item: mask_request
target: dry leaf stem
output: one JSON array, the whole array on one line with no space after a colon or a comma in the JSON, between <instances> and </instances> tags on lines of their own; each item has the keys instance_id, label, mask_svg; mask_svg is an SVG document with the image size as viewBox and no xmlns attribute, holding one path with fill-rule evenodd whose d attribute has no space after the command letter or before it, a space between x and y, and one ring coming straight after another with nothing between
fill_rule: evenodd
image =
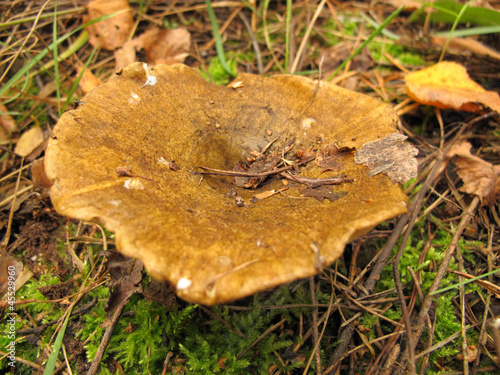
<instances>
[{"instance_id":1,"label":"dry leaf stem","mask_svg":"<svg viewBox=\"0 0 500 375\"><path fill-rule=\"evenodd\" d=\"M315 156L306 158L297 162L292 165L280 168L258 173L222 170L205 167L199 167L205 171L197 172L203 174L214 175L227 176L240 177L263 178L274 174L278 174L289 170L294 168L295 166L299 166L307 163L315 159Z\"/></svg>"},{"instance_id":2,"label":"dry leaf stem","mask_svg":"<svg viewBox=\"0 0 500 375\"><path fill-rule=\"evenodd\" d=\"M453 145L458 141L465 130L476 123L492 116L492 114L487 114L475 118L462 126L443 151L437 150L438 155L428 177L419 192L414 199L409 209L410 216L406 215L401 216L386 244L380 253L378 260L364 285L365 289L369 292L373 291L377 281L390 256L391 252L397 241L407 225L405 235L398 251L400 260L403 251L424 201L425 196L434 182L439 176L444 168L442 165L446 160L446 155ZM351 341L355 328L351 325L346 325L339 338L340 344L331 356L329 371L324 374L335 374L343 358ZM434 297L427 295L426 300L429 305L425 305L426 309L422 309L419 318L417 327L420 333L413 335L411 332L411 327L406 326L412 338L412 344L415 345L418 341L423 331L425 319ZM406 304L402 290L402 286L399 285L398 298L406 309ZM393 265L399 275L397 258L396 257ZM408 354L405 348L403 354L404 363L408 358ZM407 366L402 366L400 371L404 370ZM449 262L449 258L446 264L445 271ZM366 293L361 293L362 298ZM410 351L414 351L414 345ZM444 276L444 272L439 280Z\"/></svg>"},{"instance_id":3,"label":"dry leaf stem","mask_svg":"<svg viewBox=\"0 0 500 375\"><path fill-rule=\"evenodd\" d=\"M426 297L422 304L421 309L416 321L414 335L414 344L418 342L425 328L424 322L431 307L435 296L431 294L437 290L438 290L440 284L447 271L447 268L455 251L462 233L469 221L474 215L480 203L480 199L476 196L467 208L463 213L462 218L450 243L445 253L445 255L435 277L433 284L432 284ZM400 361L405 363L408 359L408 347ZM404 370L404 366L395 374L402 374Z\"/></svg>"}]
</instances>

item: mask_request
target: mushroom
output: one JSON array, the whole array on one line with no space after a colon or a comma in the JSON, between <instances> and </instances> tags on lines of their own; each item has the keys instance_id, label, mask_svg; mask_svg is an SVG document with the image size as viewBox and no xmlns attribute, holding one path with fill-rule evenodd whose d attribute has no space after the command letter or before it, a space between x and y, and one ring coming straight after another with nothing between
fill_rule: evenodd
<instances>
[{"instance_id":1,"label":"mushroom","mask_svg":"<svg viewBox=\"0 0 500 375\"><path fill-rule=\"evenodd\" d=\"M268 78L243 73L227 87L207 83L197 71L184 65L158 66L150 70L144 65L136 63L125 68L109 80L86 95L77 108L63 114L55 128L45 158L47 175L54 182L50 193L55 209L63 215L82 220L99 222L115 233L118 250L127 256L139 258L154 278L171 282L179 296L187 301L209 305L233 300L317 273L337 259L348 242L372 229L377 224L407 211L407 196L385 173L373 173L368 167L354 161L356 150L371 142L383 140L396 133L397 116L390 106L367 96L327 83L290 75L280 75Z\"/></svg>"}]
</instances>

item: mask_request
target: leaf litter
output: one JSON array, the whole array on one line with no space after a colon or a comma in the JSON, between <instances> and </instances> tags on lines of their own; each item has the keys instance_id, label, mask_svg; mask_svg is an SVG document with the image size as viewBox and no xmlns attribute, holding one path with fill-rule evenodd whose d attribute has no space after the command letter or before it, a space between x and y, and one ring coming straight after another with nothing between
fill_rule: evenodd
<instances>
[{"instance_id":1,"label":"leaf litter","mask_svg":"<svg viewBox=\"0 0 500 375\"><path fill-rule=\"evenodd\" d=\"M279 175L271 175L258 185L256 189L239 187L234 184L234 177L228 177L219 179L215 176L205 176L200 182L200 175L196 173L200 170L195 167L200 165L229 170L236 164L242 163L247 168L245 161L248 157L247 151L243 150L242 152L235 156L227 158L228 163L213 163L213 161L205 160L201 163L191 164L181 164L183 171L190 173L195 173L194 175L197 179L196 182L201 191L208 186L214 187L222 186L221 196L224 196L225 201L224 202L232 207L235 207L235 201L238 197L242 199L244 203L242 207L238 208L242 211L249 209L254 209L254 206L263 204L267 204L267 200L279 200L281 203L288 202L288 204L295 204L295 202L300 200L307 201L315 201L315 199L307 199L301 191L305 190L300 187L305 185L288 180L284 177ZM484 239L484 233L481 232L485 228L489 228L494 221L497 225L491 227L491 238L492 246L489 248L484 248L476 249L477 251L481 250L481 254L496 254L497 242L498 224L499 222L495 213L497 208L495 204L489 206L486 204L481 210L477 212L474 222L476 230L472 235L465 232L465 239L470 235L477 239L482 240ZM408 123L408 119L412 117L404 116L402 120L400 129L403 129L406 133L410 135L411 139L418 144L422 154L420 161L422 165L422 175L418 178L426 178L428 175L428 168L429 164L427 164L429 160L439 163L439 156L426 148L429 146L433 147L432 144L435 140L430 134L430 132L424 134L429 136L425 138L421 137L421 133L417 136L411 132L416 131L421 131L417 125ZM486 342L486 344L475 345L471 345L470 342L475 342L475 337L465 337L463 338L469 340L464 358L468 361L472 359L474 362L469 363L473 371L480 371L486 367L488 363L486 358L489 351L493 353L495 349L492 345L492 340L491 336L486 336L488 341L481 341L482 343ZM473 76L475 80L485 82L491 82L493 75L488 75L488 68L491 69L493 64L489 61L485 61L485 59L477 59L474 55L470 56L465 60L459 57L467 67L471 76ZM484 147L478 147L478 156L484 157L491 161L492 166L495 172L495 167L498 163L496 157L492 158L490 152L495 150L495 142L491 142L491 139L486 138L491 134L491 125L496 123L492 120L486 129L483 125L473 128L471 133L464 133L467 137L471 136L474 137L480 135L477 133L481 132L481 136L486 137L485 140ZM356 291L361 298L356 299L363 304L367 301L363 295L365 289L363 288L366 283L361 284L361 282L365 277L363 276L366 269L359 274L359 269L355 272L353 267L353 272L348 275L351 280L355 280L354 282L339 283L339 287L342 288L347 285L350 291ZM357 325L358 331L365 334L364 340L370 340L370 342L365 345L371 345L375 350L375 354L379 356L375 360L377 365L381 366L386 359L389 359L385 365L385 368L390 368L392 363L389 363L392 357L392 352L389 358L385 355L379 353L379 351L373 342L370 329L366 329L360 325ZM360 346L351 349L347 349L341 353L343 359L347 353L354 362L356 370L363 372L365 362L362 356L364 348ZM300 174L292 168L291 173L300 176L311 178L323 178L333 175L332 171L323 172L323 174L319 173L322 170L318 169L318 174L311 175L310 172L311 165L316 164L316 160L305 164L299 167ZM480 314L476 313L480 309L488 308L493 313L497 312L498 304L495 303L493 298L490 304L488 299L483 303L481 302L472 306L473 310L468 313L466 313L467 319L482 319ZM307 362L307 357L300 351L296 352L300 346L300 344L292 349L288 350L284 357L281 351L276 352L278 356L281 356L285 364L290 364L290 357L294 361L299 360L299 361ZM447 371L456 370L459 365L456 360L462 358L446 355L438 359L439 369L442 371ZM447 111L444 115L451 115L455 120L444 117L445 133L445 140L450 139L453 135L454 130L451 126L451 122L457 120L454 116L458 116L456 111ZM292 150L293 153L297 153L295 161L304 157L303 155L300 155L301 149L310 151L314 155L307 155L308 157L315 155L318 160L318 155L321 150L321 143L317 143L314 151L309 144L305 147L300 145ZM345 336L343 333L350 329L353 323L350 323L340 328L338 334L334 332L334 337L339 338L343 340L335 351L336 352L342 348L344 342L348 345L353 343L350 338L350 336ZM150 160L151 163L155 163L162 167L167 173L172 173L170 168L168 168L168 164L164 166L156 160L163 158L167 158L163 160L169 160L173 159L178 160L177 155L171 155L167 153L157 154L154 159ZM490 188L473 187L469 188L471 192L466 194L471 194L474 196L481 197L483 204L486 202L488 195L487 191L491 190ZM352 148L354 153L360 148L360 144L355 145L349 142L357 136L357 134L349 134L349 137L345 137L343 143L339 144L333 143L337 146L342 147L348 147ZM449 200L448 204L455 204L455 199L462 199L466 204L469 196L462 196L454 190L455 197L451 197L444 192L443 195L434 203L438 203L442 198ZM352 77L354 80L358 80L358 84L355 88L357 91L362 90L363 82L366 83L365 77L367 78L371 77L373 80L373 70L367 71L363 70L363 81L358 79L359 74ZM37 201L36 196L32 196L30 199L22 203L18 212L24 212L23 216L27 212L31 212L33 211L28 206L32 206L33 202ZM173 366L172 371L175 371L175 368L181 368L186 362L185 356L173 354ZM487 176L491 176L491 171L486 172L487 168L483 164L478 170L485 169L481 172L473 172L471 176L478 176L478 179L482 181L481 185L487 186L485 185L486 179L482 177L483 175ZM474 274L481 273L484 266L482 260L476 261L481 257L475 256L476 263L473 270L470 270L469 273ZM434 229L433 224L434 220L434 216L436 213L439 221L443 215L439 215L439 210L433 210L433 220L427 220L425 224L427 229L430 231ZM257 244L258 246L269 250L269 252L274 252L273 243L269 244L261 239L257 239ZM215 121L213 124L216 129L220 132L224 132L228 130L227 124L221 121ZM117 179L118 176L114 170L119 165L128 166L129 164L125 159L125 161L121 161L109 166L108 167L111 173L116 175ZM227 40L231 41L231 38L235 29L233 29L234 21L225 32L223 30L224 38L228 38ZM311 190L324 189L332 189L337 194L342 192L343 184L337 188L335 186L331 187L325 185ZM2 165L2 171L9 171L13 166L10 158L7 157ZM440 315L433 318L430 314L429 316L437 331L439 331L439 325L442 324ZM268 138L265 143L263 141L256 144L251 144L248 150L262 150L262 145L273 139ZM406 364L404 354L398 357L396 354L394 358L395 363L401 364L401 368L405 368ZM450 166L451 176L453 178L456 164L452 161L457 161L462 157L458 156L454 156L451 160ZM417 273L419 278L420 277L426 274L425 265L430 261L425 259L425 263L421 265ZM33 215L37 215L44 210L49 210L49 206L44 204L44 206L36 208L33 212ZM356 308L348 303L346 307L342 308L346 311L353 314L357 312ZM269 296L273 297L277 294L264 293L259 297L260 302L266 300L266 304ZM214 51L207 51L201 50L202 58L203 59L207 58L207 64L212 52ZM432 184L431 188L436 190L439 195L445 190L441 190L442 184ZM353 253L351 263L361 268L364 266L359 264L360 258L358 258L358 264L356 264L356 260L357 252ZM295 326L292 324L281 325L279 329L282 334L286 333L285 327L288 328ZM391 347L395 348L393 345L391 346L390 340L384 339L386 340L381 340L382 344L390 350ZM309 328L303 337L303 341L307 342L308 338L312 337L311 334L312 330ZM313 53L315 46L313 42L311 52L307 51L304 55L305 67L310 59L305 55L308 53ZM195 23L187 27L190 31L199 30L200 25ZM273 128L274 129L267 129L266 133L269 137L273 134L279 134L280 132ZM300 230L307 228L308 222L305 214L304 216L303 226L298 228ZM113 360L113 362L108 362L109 367L114 363L118 365L114 370L118 370L118 367L124 363L120 361L118 362ZM281 365L274 365L269 370L269 374L281 368ZM320 336L318 341L314 341L318 343L318 348L324 348L324 338L322 341ZM479 354L476 358L476 354L470 356L468 352L474 348L474 350L479 349ZM256 197L254 196L262 197L263 201L261 202L252 202L251 197ZM223 361L227 358L224 357L218 361L228 366L228 368L231 366L230 361ZM371 197L369 195L365 197L359 195L363 202L370 202ZM31 268L36 267L37 263L36 262L32 263L28 260L26 267ZM383 231L373 232L371 236L383 236L385 232ZM341 359L337 362L342 365L340 371L346 370L345 359L342 363ZM347 253L343 264L348 265L351 253ZM111 200L111 204L118 206L124 203L117 200ZM246 300L234 307L242 308L243 307L247 307ZM275 148L270 150L270 152L277 152L278 156L281 156L277 144ZM385 74L382 74L386 84L392 79ZM347 157L348 161L344 163L344 168L349 169L351 161ZM330 314L330 307L328 312L320 315L322 319L327 318ZM198 62L193 63L193 59L189 59L187 64L196 67ZM315 137L319 140L325 139L324 134L316 134ZM483 104L478 106L483 113L488 110ZM482 335L483 330L476 326L471 327ZM429 359L429 365L436 369L433 358ZM379 257L377 254L377 262L385 262L383 255ZM440 307L441 303L441 299L436 299L434 306ZM330 320L328 327L335 327L336 321ZM69 20L61 12L61 21L63 22ZM196 208L193 204L186 209L195 212ZM463 126L469 131L471 128L468 121ZM140 171L140 169L136 169L134 165L130 164L132 168L131 172ZM387 306L383 306L383 302L376 305L384 310L385 310ZM19 254L19 247L13 247L11 251L13 251ZM227 193L227 190L235 189L235 195ZM255 223L249 223L248 227L251 231L255 225ZM487 327L488 324L486 318L488 318L492 315L485 314L487 316L483 319ZM490 264L494 267L497 261L494 257ZM271 45L271 53L273 53L272 48L279 48L278 44ZM427 357L424 351L420 353L424 358L424 364ZM300 283L295 287L294 291L298 290L300 295ZM379 81L380 87L383 91L384 87L384 82ZM318 282L318 288L324 289L324 281L321 286L319 281ZM247 69L252 69L252 62L248 62ZM145 96L140 91L138 92L144 102ZM322 269L323 263L319 262L317 269ZM196 43L199 41L200 34L196 33ZM416 114L416 118L421 119L421 113L417 112ZM77 331L68 331L66 336L71 335ZM396 100L404 99L404 95L399 95ZM457 230L458 234L458 239L461 235L460 226ZM467 299L464 306L469 309L469 303ZM360 282L356 283L356 275L359 275ZM374 292L370 287L366 287L369 293ZM52 35L49 35L48 41L45 45L50 43ZM426 251L425 248L421 259L425 258ZM68 352L70 354L72 346L67 346ZM335 363L335 353L330 360ZM21 340L19 344L21 348L25 344ZM381 139L387 136L387 134L380 134ZM454 215L455 216L459 215L460 210L458 209ZM431 252L434 247L436 247L436 243L432 243ZM337 174L343 173L342 169L334 173ZM165 370L170 370L169 365L165 365ZM489 218L490 222L487 224L483 221ZM335 303L332 307L332 311L336 311ZM231 313L231 317L235 317L239 314ZM442 343L436 343L434 347L439 347ZM134 56L131 62L135 61L136 56L134 50ZM240 82L238 90L242 89L241 85L245 85ZM357 242L353 245L353 249L358 247ZM411 186L419 186L418 183L419 180ZM405 343L405 338L397 341L400 342ZM442 353L434 351L434 355L439 355ZM384 326L381 328L385 330L391 327ZM377 89L377 87L371 87L370 89L366 88L368 91L372 89ZM161 294L162 287L155 287L160 290L159 294ZM474 146L476 147L479 139L474 142ZM325 204L330 204L329 199L324 199L327 203ZM103 166L95 164L96 168L100 168ZM429 131L429 122L425 131ZM288 352L292 352L292 356L287 356ZM351 71L345 74L352 74L356 72ZM432 194L429 194L430 199L429 204L432 199ZM16 217L15 221L19 222L19 216ZM67 4L60 3L61 8ZM68 69L69 65L64 63L66 69ZM464 179L464 184L462 188L465 189L466 184ZM456 220L450 218L454 222L450 225L454 225ZM458 308L454 313L460 314ZM359 320L363 325L363 318L360 318ZM433 338L441 337L439 333ZM179 205L180 209L184 209L183 205ZM466 264L466 268L470 268L470 264ZM476 212L474 209L471 209L472 214ZM382 165L379 169L384 169L383 162ZM347 196L353 194L352 192L348 192ZM370 283L371 275L368 279L368 284ZM166 363L172 357L167 357ZM327 140L324 144L332 143ZM431 206L424 212L430 211ZM390 86L386 86L385 88L390 90ZM269 112L275 108L268 108ZM362 241L365 241L367 237L363 237ZM494 275L493 277L493 281L497 281ZM325 368L327 364L323 363L323 368ZM491 369L486 368L485 371L491 371ZM220 11L224 12L223 8L216 11ZM236 34L240 33L241 34L239 30L236 30ZM446 219L450 219L449 215L444 218ZM141 27L137 30L142 30L145 28ZM119 66L125 66L129 64L122 64ZM431 261L431 269L433 266L433 261ZM199 56L195 57L200 62ZM309 122L314 126L314 121ZM31 22L28 27L28 28L32 27ZM44 36L41 32L38 36ZM423 189L424 191L426 187L424 183ZM415 328L418 324L412 324ZM67 23L64 25L71 25L71 23ZM485 134L482 133L483 130L486 130ZM282 213L276 209L275 212ZM35 321L39 320L34 316ZM392 369L394 370L397 368L393 366ZM6 14L10 12L10 10L5 12ZM70 17L75 17L71 13ZM441 223L439 228L443 228ZM45 262L45 264L50 264L50 262ZM416 316L414 311L412 316ZM64 345L69 345L66 341ZM317 366L321 369L321 364ZM274 8L271 12L275 13ZM144 20L140 23L145 24ZM292 156L289 152L288 157ZM397 4L402 2L393 2ZM410 31L407 28L405 32ZM29 236L30 232L28 231L27 235ZM319 278L318 280L322 280L324 278ZM25 238L26 233L22 236ZM322 253L321 249L318 254ZM255 356L258 352L256 349ZM208 56L204 54L208 52ZM391 96L391 100L395 97ZM15 106L11 107L15 110ZM365 170L369 171L369 167ZM25 174L29 177L29 173ZM343 185L351 185L351 183ZM418 201L418 197L414 200ZM360 247L364 248L367 246L362 246ZM47 268L46 265L41 266ZM355 324L359 324L357 320ZM397 334L396 330L393 334ZM448 361L451 357L452 361ZM186 366L190 364L188 361ZM311 65L314 69L314 64ZM396 76L401 77L401 74ZM466 192L466 189L461 191ZM477 292L472 294L477 295ZM459 337L459 334L454 337ZM317 29L320 31L321 27ZM446 141L445 145L449 143ZM122 177L122 184L124 179ZM441 235L442 231L438 234ZM421 345L422 341L418 344ZM157 6L154 3L153 6ZM72 68L75 68L74 64ZM341 82L345 82L345 79ZM244 125L248 126L248 123ZM430 215L426 216L430 218ZM448 226L445 223L444 226ZM457 307L459 302L457 301ZM308 307L308 304L304 305ZM95 315L95 312L91 313ZM305 324L303 328L306 328ZM448 347L444 348L448 350ZM390 222L388 225L391 226ZM185 173L181 171L180 173ZM411 305L409 307L411 310ZM410 284L406 285L411 285L411 281ZM247 163L249 163L247 159ZM424 365L422 365L423 369ZM148 15L149 17L149 10ZM489 156L482 156L487 155ZM371 173L373 172L366 172Z\"/></svg>"}]
</instances>

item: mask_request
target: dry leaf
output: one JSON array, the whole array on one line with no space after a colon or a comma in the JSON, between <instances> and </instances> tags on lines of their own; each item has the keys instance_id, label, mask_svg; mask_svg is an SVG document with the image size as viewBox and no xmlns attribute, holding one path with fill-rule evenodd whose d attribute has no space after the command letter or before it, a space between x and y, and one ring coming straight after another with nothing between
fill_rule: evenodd
<instances>
[{"instance_id":1,"label":"dry leaf","mask_svg":"<svg viewBox=\"0 0 500 375\"><path fill-rule=\"evenodd\" d=\"M137 42L137 38L128 41L124 43L123 47L115 50L114 52L115 60L115 66L118 68L122 68L127 66L135 62L136 62L136 51L143 47L139 47Z\"/></svg>"},{"instance_id":2,"label":"dry leaf","mask_svg":"<svg viewBox=\"0 0 500 375\"><path fill-rule=\"evenodd\" d=\"M14 120L11 115L5 114L0 114L0 141L5 140L10 137L11 133L17 130L17 128L16 124ZM0 113L8 113L8 110L5 105L1 104L0 105Z\"/></svg>"},{"instance_id":3,"label":"dry leaf","mask_svg":"<svg viewBox=\"0 0 500 375\"><path fill-rule=\"evenodd\" d=\"M408 74L405 79L407 93L414 100L420 103L434 106L440 108L451 108L471 112L481 112L484 106L500 113L500 96L495 92L486 90L474 81L470 79L465 68L459 64L452 62L442 62L428 68Z\"/></svg>"},{"instance_id":4,"label":"dry leaf","mask_svg":"<svg viewBox=\"0 0 500 375\"><path fill-rule=\"evenodd\" d=\"M448 48L453 49L457 49L461 51L469 51L479 55L485 55L500 60L500 53L499 53L476 40L471 38L451 38L448 45ZM447 37L433 36L431 38L432 43L439 46L445 46L448 39Z\"/></svg>"},{"instance_id":5,"label":"dry leaf","mask_svg":"<svg viewBox=\"0 0 500 375\"><path fill-rule=\"evenodd\" d=\"M23 133L18 141L14 150L15 153L21 156L27 157L29 155L36 149L41 146L44 141L43 131L39 126L35 126Z\"/></svg>"},{"instance_id":6,"label":"dry leaf","mask_svg":"<svg viewBox=\"0 0 500 375\"><path fill-rule=\"evenodd\" d=\"M148 63L153 64L168 64L183 63L190 48L190 34L187 29L182 27L180 28L163 30L156 28L147 31L143 34L144 40L144 46Z\"/></svg>"},{"instance_id":7,"label":"dry leaf","mask_svg":"<svg viewBox=\"0 0 500 375\"><path fill-rule=\"evenodd\" d=\"M449 157L458 156L456 162L458 169L457 173L464 182L463 186L459 190L469 194L473 194L479 196L483 205L492 205L496 200L500 187L500 165L493 165L478 157L470 153L471 144L467 142L463 142L453 146L449 153Z\"/></svg>"},{"instance_id":8,"label":"dry leaf","mask_svg":"<svg viewBox=\"0 0 500 375\"><path fill-rule=\"evenodd\" d=\"M356 163L352 154L343 161L342 171L352 182L327 187L335 194L346 194L342 199L321 201L301 196L304 185L287 180L289 189L270 198L252 201L256 194L284 189L282 177L272 176L254 189L238 188L233 177L206 175L201 179L200 166L228 170L246 161L250 151L254 156L280 134L265 154L268 164L293 140L293 148L286 157L295 158L293 150L321 149L323 144L355 148L396 132L397 116L390 106L367 96L324 82L311 103L318 83L304 77L280 75L269 78L242 73L235 81L243 83L239 89L207 83L197 71L181 64L155 66L154 70L145 70L144 64L134 63L82 98L86 104L63 114L56 127L45 157L47 175L53 182L51 197L55 207L61 214L85 220L97 220L116 233L117 248L125 255L139 258L154 278L171 282L180 297L192 302L211 304L234 300L296 279L314 275L341 255L347 243L383 221L407 211L407 198L401 188L384 175L369 176L365 167ZM312 180L335 177L311 161L290 172ZM129 166L141 183L143 189L128 189L116 171L117 166ZM174 172L159 160L174 160L181 168ZM242 206L236 202L236 196L243 200Z\"/></svg>"},{"instance_id":9,"label":"dry leaf","mask_svg":"<svg viewBox=\"0 0 500 375\"><path fill-rule=\"evenodd\" d=\"M38 159L33 162L33 163L31 167L31 174L34 188L35 187L41 187L45 189L50 189L51 185L51 181L47 178L45 171L45 165L43 161L44 160Z\"/></svg>"},{"instance_id":10,"label":"dry leaf","mask_svg":"<svg viewBox=\"0 0 500 375\"><path fill-rule=\"evenodd\" d=\"M116 67L124 67L136 61L136 52L145 48L147 62L150 64L158 64L160 63L170 65L184 61L190 48L190 33L183 27L175 29L166 29L155 28L148 30L139 36L125 43L122 48L115 51Z\"/></svg>"},{"instance_id":11,"label":"dry leaf","mask_svg":"<svg viewBox=\"0 0 500 375\"><path fill-rule=\"evenodd\" d=\"M411 0L384 0L381 2L385 3L390 4L396 8L403 6L405 7L405 11L411 11L422 8L422 3L417 1Z\"/></svg>"},{"instance_id":12,"label":"dry leaf","mask_svg":"<svg viewBox=\"0 0 500 375\"><path fill-rule=\"evenodd\" d=\"M110 275L109 288L111 293L105 307L105 312L113 311L119 306L126 304L131 296L135 293L142 292L142 277L143 265L141 262L134 259L127 258L116 252L108 252L106 255L108 260L107 265Z\"/></svg>"},{"instance_id":13,"label":"dry leaf","mask_svg":"<svg viewBox=\"0 0 500 375\"><path fill-rule=\"evenodd\" d=\"M80 89L81 89L84 94L86 94L102 83L100 79L94 76L94 74L89 70L85 70L83 73L82 77L79 82ZM84 67L79 67L77 68L77 72L78 76L82 71Z\"/></svg>"},{"instance_id":14,"label":"dry leaf","mask_svg":"<svg viewBox=\"0 0 500 375\"><path fill-rule=\"evenodd\" d=\"M101 49L114 50L122 46L131 35L133 28L133 20L128 0L94 0L87 5L88 15L84 17L84 22L88 22L97 18L117 12L121 12L112 17L86 27L90 35L89 41L94 47L98 45Z\"/></svg>"},{"instance_id":15,"label":"dry leaf","mask_svg":"<svg viewBox=\"0 0 500 375\"><path fill-rule=\"evenodd\" d=\"M19 262L11 255L4 251L0 256L0 298L4 299L3 298L6 292L8 291L9 281L13 281L17 280L22 272L23 268L23 263ZM9 273L13 273L10 276ZM11 276L11 278L8 277Z\"/></svg>"},{"instance_id":16,"label":"dry leaf","mask_svg":"<svg viewBox=\"0 0 500 375\"><path fill-rule=\"evenodd\" d=\"M461 361L466 360L467 362L471 362L475 361L478 355L479 351L476 345L468 345L466 349L465 355L465 359L463 353L461 353L457 354L456 358Z\"/></svg>"}]
</instances>

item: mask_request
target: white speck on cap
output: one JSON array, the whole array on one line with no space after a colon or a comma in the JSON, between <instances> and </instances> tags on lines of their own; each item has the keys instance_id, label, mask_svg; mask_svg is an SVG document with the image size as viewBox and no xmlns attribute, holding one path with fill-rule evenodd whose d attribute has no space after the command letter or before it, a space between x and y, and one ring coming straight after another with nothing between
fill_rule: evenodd
<instances>
[{"instance_id":1,"label":"white speck on cap","mask_svg":"<svg viewBox=\"0 0 500 375\"><path fill-rule=\"evenodd\" d=\"M314 118L307 118L302 121L302 128L305 129L310 129L312 126L316 121Z\"/></svg>"},{"instance_id":2,"label":"white speck on cap","mask_svg":"<svg viewBox=\"0 0 500 375\"><path fill-rule=\"evenodd\" d=\"M129 104L136 104L140 102L141 100L140 96L134 92L131 92L131 97L129 99Z\"/></svg>"},{"instance_id":3,"label":"white speck on cap","mask_svg":"<svg viewBox=\"0 0 500 375\"><path fill-rule=\"evenodd\" d=\"M144 62L143 67L146 73L147 79L144 85L144 86L149 85L153 86L154 85L157 83L157 77L150 74L146 62L145 64Z\"/></svg>"},{"instance_id":4,"label":"white speck on cap","mask_svg":"<svg viewBox=\"0 0 500 375\"><path fill-rule=\"evenodd\" d=\"M177 282L176 289L178 291L180 291L188 289L191 286L192 282L192 281L186 278L182 278Z\"/></svg>"}]
</instances>

